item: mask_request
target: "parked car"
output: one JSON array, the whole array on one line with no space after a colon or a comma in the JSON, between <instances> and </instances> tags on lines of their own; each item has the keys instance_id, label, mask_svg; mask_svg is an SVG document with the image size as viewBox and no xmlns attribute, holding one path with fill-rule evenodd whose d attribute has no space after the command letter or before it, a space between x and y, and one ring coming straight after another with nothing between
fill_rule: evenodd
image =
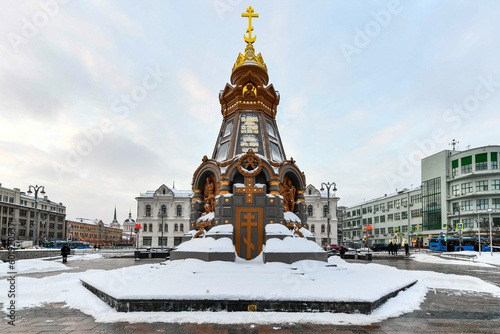
<instances>
[{"instance_id":1,"label":"parked car","mask_svg":"<svg viewBox=\"0 0 500 334\"><path fill-rule=\"evenodd\" d=\"M324 250L326 251L333 250L340 251L341 248L345 249L344 250L344 251L348 251L348 248L343 246L340 246L335 244L332 244L324 246Z\"/></svg>"},{"instance_id":2,"label":"parked car","mask_svg":"<svg viewBox=\"0 0 500 334\"><path fill-rule=\"evenodd\" d=\"M388 250L388 245L386 244L373 244L370 248L371 250L375 252L377 251Z\"/></svg>"}]
</instances>

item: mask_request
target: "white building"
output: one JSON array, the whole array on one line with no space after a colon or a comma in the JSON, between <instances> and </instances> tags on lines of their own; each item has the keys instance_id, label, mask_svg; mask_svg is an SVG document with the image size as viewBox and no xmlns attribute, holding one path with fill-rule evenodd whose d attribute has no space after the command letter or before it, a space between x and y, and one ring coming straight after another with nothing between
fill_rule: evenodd
<instances>
[{"instance_id":1,"label":"white building","mask_svg":"<svg viewBox=\"0 0 500 334\"><path fill-rule=\"evenodd\" d=\"M457 224L462 223L464 227L463 233L473 234L478 228L478 217L481 224L481 236L487 236L489 231L489 219L491 218L494 229L500 228L500 171L498 167L498 156L500 152L500 146L493 145L470 149L465 151L446 150L425 158L421 162L421 170L422 186L412 190L405 189L395 194L386 195L348 208L344 228L344 240L360 242L367 233L366 226L371 225L373 230L368 240L369 244L394 241L396 239L403 244L412 236L413 246L427 247L429 236L437 236L442 233L448 236L458 236Z\"/></svg>"},{"instance_id":2,"label":"white building","mask_svg":"<svg viewBox=\"0 0 500 334\"><path fill-rule=\"evenodd\" d=\"M136 197L137 203L137 218L136 223L142 226L139 236L139 247L161 247L162 241L162 215L163 217L163 245L170 247L178 245L182 242L182 237L189 229L189 222L192 197L193 193L189 190L179 190L162 185L156 190L143 193Z\"/></svg>"},{"instance_id":3,"label":"white building","mask_svg":"<svg viewBox=\"0 0 500 334\"><path fill-rule=\"evenodd\" d=\"M311 232L315 235L316 243L322 246L327 244L328 236L328 198L326 190L318 190L311 184L307 186L304 194L307 211L307 223ZM337 203L339 199L334 192L330 194L330 243L335 244L339 243L337 229Z\"/></svg>"}]
</instances>

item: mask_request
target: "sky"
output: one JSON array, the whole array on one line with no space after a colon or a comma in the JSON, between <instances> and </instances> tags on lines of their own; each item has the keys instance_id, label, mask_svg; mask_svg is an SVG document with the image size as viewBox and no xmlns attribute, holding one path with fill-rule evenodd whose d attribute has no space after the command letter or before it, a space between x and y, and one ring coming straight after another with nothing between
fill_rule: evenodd
<instances>
[{"instance_id":1,"label":"sky","mask_svg":"<svg viewBox=\"0 0 500 334\"><path fill-rule=\"evenodd\" d=\"M67 205L67 219L81 217L111 222L115 205L120 223L127 218L130 209L136 218L136 196L165 184L178 189L191 189L192 176L204 155L211 156L222 120L218 95L229 80L233 64L246 45L243 38L249 20L240 16L250 4L260 16L253 20L256 52L261 53L267 65L270 81L280 93L277 122L287 158L293 157L307 177L307 183L320 188L322 182L336 182L339 205L351 206L365 200L420 185L420 158L451 148L452 139L458 140L457 150L497 144L500 125L500 44L498 40L500 1L290 1L197 0L181 1L108 1L46 0L12 1L2 0L0 31L0 181L4 187L27 190L29 185L44 185L49 199Z\"/></svg>"}]
</instances>

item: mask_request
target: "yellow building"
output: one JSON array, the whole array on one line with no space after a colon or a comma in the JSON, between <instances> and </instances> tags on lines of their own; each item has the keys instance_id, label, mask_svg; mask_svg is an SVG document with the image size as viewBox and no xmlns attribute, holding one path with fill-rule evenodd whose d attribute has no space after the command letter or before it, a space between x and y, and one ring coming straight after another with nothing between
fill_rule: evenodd
<instances>
[{"instance_id":1,"label":"yellow building","mask_svg":"<svg viewBox=\"0 0 500 334\"><path fill-rule=\"evenodd\" d=\"M109 246L117 245L122 240L122 229L118 227L112 226L109 224L104 224L102 220L96 219L94 220L82 218L77 218L74 220L66 220L68 234L68 238L77 241L83 241L88 242L92 245Z\"/></svg>"}]
</instances>

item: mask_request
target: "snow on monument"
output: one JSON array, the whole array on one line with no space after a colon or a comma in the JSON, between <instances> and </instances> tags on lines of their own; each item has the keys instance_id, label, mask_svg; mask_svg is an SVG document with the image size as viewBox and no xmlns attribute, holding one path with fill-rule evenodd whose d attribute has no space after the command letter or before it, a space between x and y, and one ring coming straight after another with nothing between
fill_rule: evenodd
<instances>
[{"instance_id":1,"label":"snow on monument","mask_svg":"<svg viewBox=\"0 0 500 334\"><path fill-rule=\"evenodd\" d=\"M253 45L257 37L252 35L252 18L259 17L250 6L242 17L248 17L249 26L243 40L247 43L244 54L240 53L233 67L229 84L220 92L219 97L223 119L219 135L211 158L203 156L202 163L193 174L192 188L194 194L190 217L191 232L183 239L187 242L171 254L171 260L190 258L234 261L235 255L246 260L254 259L262 253L264 262L291 262L307 259L326 261L327 255L313 240L312 235L307 229L307 216L304 195L306 184L305 176L292 158L287 159L280 136L276 119L277 109L280 99L279 94L269 82L268 70L261 54L256 55ZM218 239L229 238L235 249L227 248L227 241L220 241L225 246L217 247L217 243L201 241L207 237ZM265 248L270 242L273 247Z\"/></svg>"}]
</instances>

